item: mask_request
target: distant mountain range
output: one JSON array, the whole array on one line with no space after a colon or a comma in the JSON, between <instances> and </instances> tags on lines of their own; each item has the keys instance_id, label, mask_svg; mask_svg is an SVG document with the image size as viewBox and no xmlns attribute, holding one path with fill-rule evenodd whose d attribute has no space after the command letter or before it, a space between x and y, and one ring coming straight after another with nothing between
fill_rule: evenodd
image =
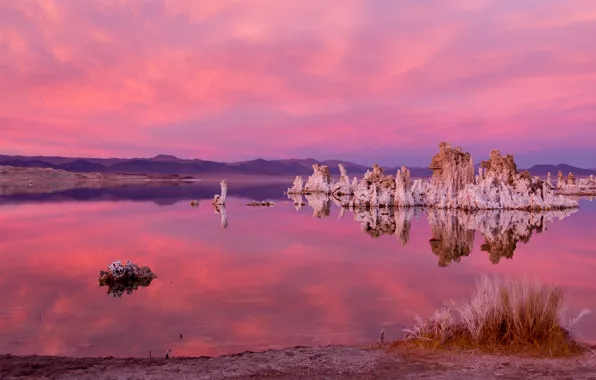
<instances>
[{"instance_id":1,"label":"distant mountain range","mask_svg":"<svg viewBox=\"0 0 596 380\"><path fill-rule=\"evenodd\" d=\"M370 167L346 161L334 160L319 161L314 159L291 159L273 160L257 159L248 161L227 163L196 159L183 159L170 155L161 154L151 158L133 158L129 159L113 158L78 158L35 156L18 156L0 155L0 165L4 165L20 167L31 167L50 168L83 173L95 172L106 173L151 174L180 174L191 175L212 173L254 175L311 175L313 164L328 165L332 174L339 174L338 164L342 163L345 167L349 176L365 173ZM557 165L535 165L528 169L532 175L544 176L549 172L554 176L561 170L565 176L572 171L575 175L584 176L596 173L596 169L584 169L564 164ZM409 167L413 177L429 177L433 172L428 167ZM382 168L387 173L394 174L400 166Z\"/></svg>"},{"instance_id":2,"label":"distant mountain range","mask_svg":"<svg viewBox=\"0 0 596 380\"><path fill-rule=\"evenodd\" d=\"M291 159L273 160L257 159L248 161L227 163L196 159L183 159L170 155L160 155L150 158L133 158L129 159L109 158L77 158L34 156L16 156L0 155L0 165L4 165L20 167L31 167L50 168L83 173L95 172L106 173L147 174L155 173L166 174L184 174L188 175L212 173L255 175L312 175L312 164L319 164L328 165L332 174L339 174L338 164L342 163L350 176L364 173L371 168L347 161L333 160L320 161L313 159ZM415 168L409 168L414 176L430 176L433 172L427 168ZM385 172L395 173L398 167L384 167Z\"/></svg>"},{"instance_id":3,"label":"distant mountain range","mask_svg":"<svg viewBox=\"0 0 596 380\"><path fill-rule=\"evenodd\" d=\"M565 164L551 165L542 164L540 165L535 165L527 170L533 175L546 176L549 171L554 178L556 178L558 172L561 171L565 177L571 172L577 176L583 176L596 175L596 169L585 169Z\"/></svg>"}]
</instances>

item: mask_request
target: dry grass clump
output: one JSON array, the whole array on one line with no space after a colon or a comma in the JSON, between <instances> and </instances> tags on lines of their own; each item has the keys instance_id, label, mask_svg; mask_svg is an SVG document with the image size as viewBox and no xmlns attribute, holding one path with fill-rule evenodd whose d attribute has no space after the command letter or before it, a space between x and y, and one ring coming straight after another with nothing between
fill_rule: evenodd
<instances>
[{"instance_id":1,"label":"dry grass clump","mask_svg":"<svg viewBox=\"0 0 596 380\"><path fill-rule=\"evenodd\" d=\"M413 328L404 330L406 334L405 339L397 344L414 344L426 347L440 348L479 349L486 351L531 352L556 356L576 354L581 352L585 349L571 337L570 329L590 310L583 309L579 316L564 323L564 314L567 308L568 300L568 293L559 286L542 284L526 279L500 279L496 277L490 278L485 276L478 281L475 292L469 301L438 310L428 319L416 318L416 324Z\"/></svg>"}]
</instances>

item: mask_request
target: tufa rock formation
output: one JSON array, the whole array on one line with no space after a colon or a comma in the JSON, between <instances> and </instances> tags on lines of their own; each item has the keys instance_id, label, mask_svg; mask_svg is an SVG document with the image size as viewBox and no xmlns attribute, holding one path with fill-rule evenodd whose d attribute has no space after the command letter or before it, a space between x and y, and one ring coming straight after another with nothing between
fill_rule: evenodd
<instances>
[{"instance_id":1,"label":"tufa rock formation","mask_svg":"<svg viewBox=\"0 0 596 380\"><path fill-rule=\"evenodd\" d=\"M394 205L394 195L396 186L394 178L390 175L385 175L382 168L379 165L375 164L372 170L365 173L363 179L358 182L354 190L353 199L349 202L349 206L362 208L379 207L389 207Z\"/></svg>"},{"instance_id":2,"label":"tufa rock formation","mask_svg":"<svg viewBox=\"0 0 596 380\"><path fill-rule=\"evenodd\" d=\"M576 183L575 177L571 171L568 175L567 180L567 185L575 185Z\"/></svg>"},{"instance_id":3,"label":"tufa rock formation","mask_svg":"<svg viewBox=\"0 0 596 380\"><path fill-rule=\"evenodd\" d=\"M561 189L567 186L563 178L563 173L560 171L558 171L557 184L557 189Z\"/></svg>"},{"instance_id":4,"label":"tufa rock formation","mask_svg":"<svg viewBox=\"0 0 596 380\"><path fill-rule=\"evenodd\" d=\"M218 194L214 195L214 198L212 204L215 205L225 205L227 193L227 180L223 179L220 183L221 189L221 194Z\"/></svg>"},{"instance_id":5,"label":"tufa rock formation","mask_svg":"<svg viewBox=\"0 0 596 380\"><path fill-rule=\"evenodd\" d=\"M482 179L490 178L494 180L512 185L515 183L517 171L517 167L515 163L513 155L509 154L505 156L501 155L500 151L495 149L496 150L492 150L487 161L481 161L480 167L483 169Z\"/></svg>"},{"instance_id":6,"label":"tufa rock formation","mask_svg":"<svg viewBox=\"0 0 596 380\"><path fill-rule=\"evenodd\" d=\"M332 185L332 181L329 169L327 165L323 165L313 164L313 174L308 178L307 182L304 186L303 193L317 193L330 194Z\"/></svg>"},{"instance_id":7,"label":"tufa rock formation","mask_svg":"<svg viewBox=\"0 0 596 380\"><path fill-rule=\"evenodd\" d=\"M304 190L304 184L302 176L297 176L294 181L292 187L287 190L287 195L294 194L302 194Z\"/></svg>"},{"instance_id":8,"label":"tufa rock formation","mask_svg":"<svg viewBox=\"0 0 596 380\"><path fill-rule=\"evenodd\" d=\"M158 277L147 266L139 267L128 260L124 266L119 259L108 265L108 271L100 271L99 278L99 287L108 286L108 290L107 294L115 298L121 297L125 292L129 294L138 289L139 286L144 287L149 286L153 279Z\"/></svg>"},{"instance_id":9,"label":"tufa rock formation","mask_svg":"<svg viewBox=\"0 0 596 380\"><path fill-rule=\"evenodd\" d=\"M487 209L507 209L530 210L539 210L573 208L578 207L578 203L567 198L555 195L551 185L536 178L532 178L527 172L518 172L512 155L502 156L498 150L493 150L488 161L483 161L480 166L485 170L475 183L467 186L458 194L457 207L470 210Z\"/></svg>"},{"instance_id":10,"label":"tufa rock formation","mask_svg":"<svg viewBox=\"0 0 596 380\"><path fill-rule=\"evenodd\" d=\"M474 182L474 169L471 154L462 151L460 147L453 148L447 143L443 142L439 144L439 153L432 157L430 167L433 172L431 179L431 185L437 188L444 188L451 194L455 194L464 189L465 186Z\"/></svg>"},{"instance_id":11,"label":"tufa rock formation","mask_svg":"<svg viewBox=\"0 0 596 380\"><path fill-rule=\"evenodd\" d=\"M339 181L333 184L331 191L332 194L339 197L347 195L353 195L354 191L353 185L350 181L345 168L342 163L338 165L340 172L340 177Z\"/></svg>"},{"instance_id":12,"label":"tufa rock formation","mask_svg":"<svg viewBox=\"0 0 596 380\"><path fill-rule=\"evenodd\" d=\"M558 194L573 195L581 195L585 196L596 195L596 179L594 175L584 178L576 178L571 172L565 181L561 172L559 172L559 175L556 188Z\"/></svg>"},{"instance_id":13,"label":"tufa rock formation","mask_svg":"<svg viewBox=\"0 0 596 380\"><path fill-rule=\"evenodd\" d=\"M409 170L403 166L395 176L385 175L380 165L374 165L371 171L367 171L361 180L350 183L344 167L340 166L341 178L336 184L332 180L327 166L313 165L314 172L301 192L299 177L287 194L306 193L330 194L337 198L344 207L369 208L382 207L428 207L444 209L458 209L471 210L494 209L539 210L574 208L578 207L577 201L555 194L550 178L545 182L536 177L532 178L528 172L519 173L512 155L502 155L497 149L491 152L488 160L482 162L476 177L471 155L446 143L441 143L437 154L432 158L430 168L434 171L430 181L421 179L411 180ZM557 189L562 189L564 185L560 173ZM585 180L584 187L589 183Z\"/></svg>"}]
</instances>

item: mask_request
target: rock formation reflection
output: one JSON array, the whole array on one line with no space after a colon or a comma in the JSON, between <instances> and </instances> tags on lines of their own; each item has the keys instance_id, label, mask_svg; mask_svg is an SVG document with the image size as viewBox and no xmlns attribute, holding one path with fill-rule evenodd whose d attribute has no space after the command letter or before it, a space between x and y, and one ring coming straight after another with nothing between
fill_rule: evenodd
<instances>
[{"instance_id":1,"label":"rock formation reflection","mask_svg":"<svg viewBox=\"0 0 596 380\"><path fill-rule=\"evenodd\" d=\"M219 214L221 215L221 219L220 223L222 228L224 228L224 229L228 227L228 223L227 218L225 205L213 205L214 211L215 214Z\"/></svg>"},{"instance_id":2,"label":"rock formation reflection","mask_svg":"<svg viewBox=\"0 0 596 380\"><path fill-rule=\"evenodd\" d=\"M432 232L432 238L429 240L432 252L439 258L438 265L442 267L448 266L452 262L460 262L462 256L467 256L473 251L474 235L474 230L469 228L464 217L465 213L461 211L452 210L448 211L435 209L431 209L428 213L428 219Z\"/></svg>"},{"instance_id":3,"label":"rock formation reflection","mask_svg":"<svg viewBox=\"0 0 596 380\"><path fill-rule=\"evenodd\" d=\"M320 218L330 215L331 199L328 195L317 193L310 194L306 194L305 197L309 205L309 206L313 208L313 217Z\"/></svg>"},{"instance_id":4,"label":"rock formation reflection","mask_svg":"<svg viewBox=\"0 0 596 380\"><path fill-rule=\"evenodd\" d=\"M382 209L375 208L377 209L364 210L360 209L352 209L354 216L354 220L360 222L362 231L374 238L378 238L382 235L393 235L396 231L396 224L394 214L394 210L386 208Z\"/></svg>"},{"instance_id":5,"label":"rock formation reflection","mask_svg":"<svg viewBox=\"0 0 596 380\"><path fill-rule=\"evenodd\" d=\"M413 218L418 216L423 210L419 208L407 208L399 210L399 212L395 214L396 228L396 236L400 243L405 246L408 242L410 237L411 223Z\"/></svg>"},{"instance_id":6,"label":"rock formation reflection","mask_svg":"<svg viewBox=\"0 0 596 380\"><path fill-rule=\"evenodd\" d=\"M502 257L509 259L512 257L518 242L528 243L534 232L539 233L546 231L547 227L557 219L562 220L578 210L563 210L537 213L517 211L499 211L493 210L480 213L474 213L469 215L469 221L465 223L470 229L479 230L484 237L484 241L480 248L481 250L489 253L491 262L498 263Z\"/></svg>"},{"instance_id":7,"label":"rock formation reflection","mask_svg":"<svg viewBox=\"0 0 596 380\"><path fill-rule=\"evenodd\" d=\"M305 204L303 201L303 196L300 194L288 194L288 198L292 201L295 207L296 211L300 211Z\"/></svg>"},{"instance_id":8,"label":"rock formation reflection","mask_svg":"<svg viewBox=\"0 0 596 380\"><path fill-rule=\"evenodd\" d=\"M460 262L462 257L467 256L472 252L477 230L482 235L483 241L479 247L481 251L487 252L492 263L497 264L502 258L511 259L518 242L528 243L534 232L539 233L546 231L547 227L557 219L561 220L575 213L577 209L552 210L539 212L512 210L478 210L474 211L416 208L367 208L341 207L341 200L336 200L335 205L339 204L340 218L347 212L354 213L354 220L360 223L361 230L376 239L384 235L396 235L397 240L404 246L409 240L412 219L425 211L433 235L429 240L431 250L438 258L438 266L447 267L453 262ZM330 215L330 205L335 198L322 194L306 194L307 203L313 210L313 217L321 218ZM302 195L290 195L291 199L298 197Z\"/></svg>"},{"instance_id":9,"label":"rock formation reflection","mask_svg":"<svg viewBox=\"0 0 596 380\"><path fill-rule=\"evenodd\" d=\"M368 234L373 238L377 238L383 235L396 235L397 240L403 245L408 243L410 236L411 223L412 219L424 210L420 208L413 208L398 210L391 208L376 208L367 210L356 208L344 209L342 210L348 210L354 214L354 220L360 222L362 231Z\"/></svg>"}]
</instances>

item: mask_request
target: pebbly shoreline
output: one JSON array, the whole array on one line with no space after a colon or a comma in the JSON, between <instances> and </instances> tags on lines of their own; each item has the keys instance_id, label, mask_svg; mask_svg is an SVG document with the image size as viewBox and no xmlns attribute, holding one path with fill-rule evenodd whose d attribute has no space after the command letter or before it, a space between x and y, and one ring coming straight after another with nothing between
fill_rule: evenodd
<instances>
[{"instance_id":1,"label":"pebbly shoreline","mask_svg":"<svg viewBox=\"0 0 596 380\"><path fill-rule=\"evenodd\" d=\"M6 355L0 356L0 373L3 379L206 379L214 380L241 379L395 379L401 378L416 379L512 379L516 378L535 379L569 378L578 379L594 379L596 372L596 355L591 353L567 358L540 358L483 354L476 352L427 351L401 348L390 348L386 345L381 347L334 346L318 347L297 347L259 352L246 352L218 357L144 358L77 358L46 356L18 356Z\"/></svg>"}]
</instances>

